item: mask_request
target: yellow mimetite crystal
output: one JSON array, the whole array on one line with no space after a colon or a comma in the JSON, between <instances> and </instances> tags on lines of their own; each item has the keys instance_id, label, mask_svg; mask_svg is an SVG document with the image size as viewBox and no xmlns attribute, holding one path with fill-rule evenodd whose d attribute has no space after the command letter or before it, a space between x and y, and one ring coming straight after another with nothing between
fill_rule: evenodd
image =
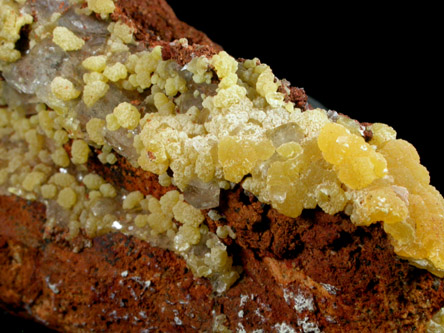
<instances>
[{"instance_id":1,"label":"yellow mimetite crystal","mask_svg":"<svg viewBox=\"0 0 444 333\"><path fill-rule=\"evenodd\" d=\"M444 277L444 246L443 242L444 236L444 199L434 187L429 184L430 178L427 170L420 163L416 149L409 143L403 140L390 140L380 150L387 161L390 176L392 176L395 184L406 189L406 199L408 203L408 215L407 219L386 229L394 238L395 251L400 255L409 258L418 259L414 263L419 266L426 268L439 275ZM404 237L395 237L398 235L407 235ZM411 239L410 243L405 241Z\"/></svg>"},{"instance_id":2,"label":"yellow mimetite crystal","mask_svg":"<svg viewBox=\"0 0 444 333\"><path fill-rule=\"evenodd\" d=\"M20 29L24 26L32 23L33 19L31 15L27 14L22 14L19 10L17 4L10 0L0 0L0 70L1 68L1 62L12 62L18 60L21 56L20 52L15 49L15 43L20 39Z\"/></svg>"},{"instance_id":3,"label":"yellow mimetite crystal","mask_svg":"<svg viewBox=\"0 0 444 333\"><path fill-rule=\"evenodd\" d=\"M318 144L324 158L328 162L335 165L339 178L344 184L353 189L361 189L369 185L376 179L383 177L387 172L385 159L368 144L361 137L351 133L348 129L341 125L333 123L329 123L322 128L318 138Z\"/></svg>"},{"instance_id":4,"label":"yellow mimetite crystal","mask_svg":"<svg viewBox=\"0 0 444 333\"><path fill-rule=\"evenodd\" d=\"M242 138L228 136L220 139L218 147L218 157L223 169L226 181L238 182L242 179L244 175L248 174L259 160L266 160L272 156L275 149L270 140L257 141L253 140L246 140Z\"/></svg>"},{"instance_id":5,"label":"yellow mimetite crystal","mask_svg":"<svg viewBox=\"0 0 444 333\"><path fill-rule=\"evenodd\" d=\"M111 0L87 0L87 4L89 9L97 13L104 15L110 14L115 10L115 6L113 1Z\"/></svg>"},{"instance_id":6,"label":"yellow mimetite crystal","mask_svg":"<svg viewBox=\"0 0 444 333\"><path fill-rule=\"evenodd\" d=\"M53 31L53 42L59 46L65 51L73 51L81 49L85 43L84 40L76 36L73 32L68 29L64 27L56 27Z\"/></svg>"}]
</instances>

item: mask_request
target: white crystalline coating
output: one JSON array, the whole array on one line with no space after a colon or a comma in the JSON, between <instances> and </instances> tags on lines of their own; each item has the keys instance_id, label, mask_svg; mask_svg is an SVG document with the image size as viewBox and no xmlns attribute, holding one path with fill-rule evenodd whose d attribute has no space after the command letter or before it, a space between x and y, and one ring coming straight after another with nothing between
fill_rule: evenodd
<instances>
[{"instance_id":1,"label":"white crystalline coating","mask_svg":"<svg viewBox=\"0 0 444 333\"><path fill-rule=\"evenodd\" d=\"M175 320L176 325L180 326L184 324L183 323L181 319L177 317L174 317L174 322Z\"/></svg>"},{"instance_id":2,"label":"white crystalline coating","mask_svg":"<svg viewBox=\"0 0 444 333\"><path fill-rule=\"evenodd\" d=\"M247 333L247 332L244 327L242 323L240 321L237 326L236 332L239 333Z\"/></svg>"},{"instance_id":3,"label":"white crystalline coating","mask_svg":"<svg viewBox=\"0 0 444 333\"><path fill-rule=\"evenodd\" d=\"M51 283L50 281L50 277L48 276L46 276L45 279L47 285L50 290L55 294L59 294L60 292L60 290L58 288L58 283Z\"/></svg>"},{"instance_id":4,"label":"white crystalline coating","mask_svg":"<svg viewBox=\"0 0 444 333\"><path fill-rule=\"evenodd\" d=\"M116 229L117 230L123 229L122 228L122 226L119 221L115 221L112 223L112 227Z\"/></svg>"},{"instance_id":5,"label":"white crystalline coating","mask_svg":"<svg viewBox=\"0 0 444 333\"><path fill-rule=\"evenodd\" d=\"M285 300L288 305L293 306L297 313L300 313L304 311L308 311L312 312L315 310L314 301L312 296L305 296L299 289L296 294L292 291L284 287L283 291Z\"/></svg>"},{"instance_id":6,"label":"white crystalline coating","mask_svg":"<svg viewBox=\"0 0 444 333\"><path fill-rule=\"evenodd\" d=\"M249 299L249 295L240 295L240 302L239 307L242 308L246 303Z\"/></svg>"},{"instance_id":7,"label":"white crystalline coating","mask_svg":"<svg viewBox=\"0 0 444 333\"><path fill-rule=\"evenodd\" d=\"M260 318L261 323L263 323L265 320L266 319L261 312L259 308L258 307L255 311L255 315Z\"/></svg>"},{"instance_id":8,"label":"white crystalline coating","mask_svg":"<svg viewBox=\"0 0 444 333\"><path fill-rule=\"evenodd\" d=\"M298 319L298 325L301 326L302 330L302 332L307 333L320 333L321 331L317 325L317 324L310 321L308 317L306 317L302 319Z\"/></svg>"},{"instance_id":9,"label":"white crystalline coating","mask_svg":"<svg viewBox=\"0 0 444 333\"><path fill-rule=\"evenodd\" d=\"M297 331L291 326L285 322L281 322L283 323L279 323L273 326L273 329L278 333L296 333Z\"/></svg>"},{"instance_id":10,"label":"white crystalline coating","mask_svg":"<svg viewBox=\"0 0 444 333\"><path fill-rule=\"evenodd\" d=\"M320 283L324 289L326 289L328 293L332 295L336 295L337 293L337 289L336 287L329 284L324 283Z\"/></svg>"}]
</instances>

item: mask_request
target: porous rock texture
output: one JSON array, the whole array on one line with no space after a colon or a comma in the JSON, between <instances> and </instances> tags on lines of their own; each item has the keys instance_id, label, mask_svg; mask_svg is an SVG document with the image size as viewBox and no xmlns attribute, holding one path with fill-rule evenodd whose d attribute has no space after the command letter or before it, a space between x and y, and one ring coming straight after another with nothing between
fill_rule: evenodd
<instances>
[{"instance_id":1,"label":"porous rock texture","mask_svg":"<svg viewBox=\"0 0 444 333\"><path fill-rule=\"evenodd\" d=\"M236 239L224 239L236 264L244 267L240 280L225 293L220 295L213 293L209 280L194 277L183 260L169 251L152 247L148 243L117 233L103 235L92 240L89 247L75 246L76 242L84 244L84 235L70 245L59 235L67 230L44 230L45 208L41 203L31 202L12 196L0 196L0 306L15 314L38 321L55 330L71 332L91 331L160 332L210 332L223 325L232 331L253 330L292 332L298 330L307 332L382 331L424 331L432 315L444 305L444 283L427 271L418 269L396 256L381 225L377 224L367 227L357 227L344 215L331 216L317 210L308 210L296 219L287 217L259 201L237 185L234 189L222 192L218 212L221 218L214 222L206 211L206 221L211 231L216 231L217 226L229 225L236 234ZM194 54L214 54L221 49L202 33L179 21L165 1L157 0L118 1L114 19L123 19L137 28L136 37L149 43L164 45L163 57L184 63ZM120 156L116 164L104 166L93 157L87 167L101 175L109 182L130 191L138 190L158 198L169 189L158 185L157 176L134 168ZM299 107L306 108L307 98L302 89L291 88L288 97ZM188 38L189 46L169 42L182 37Z\"/></svg>"}]
</instances>

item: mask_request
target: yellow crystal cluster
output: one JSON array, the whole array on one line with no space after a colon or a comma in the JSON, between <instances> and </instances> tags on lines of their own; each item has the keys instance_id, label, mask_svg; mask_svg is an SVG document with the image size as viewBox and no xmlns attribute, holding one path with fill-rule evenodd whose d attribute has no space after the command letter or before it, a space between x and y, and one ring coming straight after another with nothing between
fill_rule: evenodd
<instances>
[{"instance_id":1,"label":"yellow crystal cluster","mask_svg":"<svg viewBox=\"0 0 444 333\"><path fill-rule=\"evenodd\" d=\"M170 168L173 172L173 182L182 190L186 189L189 182L197 178L205 182L215 181L223 188L226 181L237 183L242 182L244 188L285 215L296 217L305 209L320 207L329 214L345 211L358 226L383 221L385 230L392 236L397 253L438 274L444 269L439 254L442 247L439 242L440 232L430 233L434 228L441 229L443 223L439 215L444 209L441 195L430 186L427 171L420 165L415 148L401 140L396 140L396 133L388 125L376 124L370 126L374 133L372 142L366 142L360 124L341 115L332 121L325 110L309 110L302 113L283 103L283 95L277 91L278 81L270 77L270 69L255 60L238 63L223 51L208 62L200 61L214 70L220 81L215 95L202 95L202 108L192 107L184 114L177 114L172 111L181 107L179 99L169 97L164 86L156 84L155 94L160 94L165 100L161 105L170 105L167 112L158 107L158 112L145 115L141 121L141 134L136 136L135 145L140 155L139 164L143 169L162 175ZM156 68L153 75L160 69Z\"/></svg>"},{"instance_id":2,"label":"yellow crystal cluster","mask_svg":"<svg viewBox=\"0 0 444 333\"><path fill-rule=\"evenodd\" d=\"M360 137L351 133L343 126L331 123L324 126L319 135L318 140L319 147L325 160L333 165L339 179L348 189L347 194L352 200L351 220L355 223L361 225L367 225L380 221L384 222L384 229L392 238L396 253L401 256L411 259L415 265L428 269L440 276L444 276L444 261L442 239L444 235L444 200L440 194L430 183L430 177L425 167L420 164L419 156L415 148L408 142L400 139L396 139L392 129L387 131L387 127L377 123L372 128L375 133L374 139L368 144Z\"/></svg>"},{"instance_id":3,"label":"yellow crystal cluster","mask_svg":"<svg viewBox=\"0 0 444 333\"><path fill-rule=\"evenodd\" d=\"M15 43L19 40L22 27L32 23L33 19L31 15L22 13L20 12L18 4L10 0L0 0L0 70L3 62L12 62L18 60L21 56L19 51L15 49Z\"/></svg>"},{"instance_id":4,"label":"yellow crystal cluster","mask_svg":"<svg viewBox=\"0 0 444 333\"><path fill-rule=\"evenodd\" d=\"M39 30L52 31L51 41L69 55L81 50L85 54L78 72L53 77L47 90L48 94L44 100L51 108L42 103L34 105L33 115L28 116L24 107L0 108L0 136L2 140L0 164L0 193L5 194L15 194L31 200L41 200L47 204L47 230L56 225L68 227L67 239L72 239L78 236L81 230L91 238L116 230L134 236L181 255L196 275L209 278L219 293L227 289L239 278L239 268L233 266L225 245L203 224L204 216L202 212L184 201L184 196L177 191L169 191L158 200L150 195L146 196L138 191L128 193L115 187L96 174L89 173L85 165L91 153L90 145L98 147L103 151L97 156L102 163L116 163L116 158L107 139L110 132L140 130L141 113L134 104L124 101L116 104L105 117L90 117L83 123L77 118L75 109L80 103L90 109L106 96L113 85L119 89L142 92L148 88L152 91L147 101L149 106L155 108L162 114L171 115L177 106L172 102L175 95L187 92L186 81L178 72L178 67L173 61L162 61L160 46L148 51L131 54L126 44L134 43L131 28L120 22L110 23L108 29L110 33L104 54L89 54L84 41L65 27L54 26L61 15L58 15L45 26L38 26ZM88 1L89 9L104 15L109 15L113 2ZM201 73L203 61L194 62L196 75L211 79L207 72ZM165 172L158 180L165 186L171 185L171 179ZM70 156L63 146L71 142ZM233 235L233 231L223 229L220 233ZM2 94L5 82L0 85ZM33 47L39 42L33 41Z\"/></svg>"},{"instance_id":5,"label":"yellow crystal cluster","mask_svg":"<svg viewBox=\"0 0 444 333\"><path fill-rule=\"evenodd\" d=\"M180 109L183 102L180 97L174 98L177 93L184 94L189 91L180 75L179 68L172 66L171 61L158 60L147 70L140 72L150 75L150 81L142 85L138 83L138 89L151 88L153 103L158 112L146 114L141 120L141 132L135 139L135 146L140 156L138 162L143 169L162 175L170 168L174 173L174 183L183 191L192 179L199 179L205 182L216 181L224 188L227 181L238 182L260 161L267 159L273 154L275 149L269 139L262 135L265 130L277 124L281 124L291 117L292 103L283 103L284 95L277 92L279 84L263 73L271 73L270 67L249 61L245 67L223 51L209 60L204 57L195 58L185 67L193 74L192 81L201 82L204 86L213 75L212 70L216 72L220 82L214 93L207 94L198 90L192 92L194 98L201 107L194 105L181 114L174 111ZM278 97L283 102L269 113L274 117L268 119L265 111L254 108L254 104L271 108L267 103L265 95ZM154 54L160 51L154 49L150 54L142 55L148 59L158 59ZM169 88L168 82L174 82L175 89ZM256 84L260 87L261 94L256 91Z\"/></svg>"},{"instance_id":6,"label":"yellow crystal cluster","mask_svg":"<svg viewBox=\"0 0 444 333\"><path fill-rule=\"evenodd\" d=\"M58 225L66 226L69 231L67 238L74 239L82 230L91 238L116 230L140 238L158 246L171 250L184 257L190 268L198 276L204 276L213 281L216 289L220 292L225 290L239 278L239 269L232 266L232 259L228 256L225 245L203 224L204 216L202 212L184 201L184 196L175 190L167 192L159 200L150 195L146 196L138 191L128 193L109 184L100 176L94 173L89 173L85 165L90 151L88 144L82 139L74 139L71 146L71 159L62 147L68 139L67 133L57 125L59 117L54 111L47 111L43 105L38 108L39 113L28 118L23 109L0 108L0 139L3 143L0 147L0 194L15 194L30 200L40 200L48 203L46 229ZM56 131L66 133L57 135L66 139L54 140ZM228 234L231 230L223 230Z\"/></svg>"},{"instance_id":7,"label":"yellow crystal cluster","mask_svg":"<svg viewBox=\"0 0 444 333\"><path fill-rule=\"evenodd\" d=\"M115 9L115 5L113 1L114 0L86 0L89 11L90 10L101 15L103 17L101 18L106 18L109 14L113 13Z\"/></svg>"},{"instance_id":8,"label":"yellow crystal cluster","mask_svg":"<svg viewBox=\"0 0 444 333\"><path fill-rule=\"evenodd\" d=\"M407 190L408 194L401 197L407 205L408 213L406 219L397 221L392 224L387 223L383 226L387 232L393 236L395 250L401 257L412 258L415 265L428 269L440 276L444 276L444 252L442 240L444 236L444 200L440 193L431 185L428 171L421 165L416 149L409 143L403 140L394 140L388 142L380 149L387 161L389 174L393 179L394 184ZM398 211L400 216L406 208L400 205L392 208Z\"/></svg>"},{"instance_id":9,"label":"yellow crystal cluster","mask_svg":"<svg viewBox=\"0 0 444 333\"><path fill-rule=\"evenodd\" d=\"M328 124L329 120L325 111L321 110L309 110L300 115L293 124L287 124L273 130L269 135L276 147L276 153L269 159L255 166L250 176L246 178L243 184L244 188L258 196L260 200L270 203L283 214L292 217L296 217L300 215L303 209L311 209L319 206L330 215L344 210L347 200L345 191L332 166L323 157L317 143L317 132L324 127L317 125L309 129L300 127L307 121L314 125L314 120ZM290 140L282 142L282 135L289 136Z\"/></svg>"},{"instance_id":10,"label":"yellow crystal cluster","mask_svg":"<svg viewBox=\"0 0 444 333\"><path fill-rule=\"evenodd\" d=\"M366 187L371 184L374 180L381 178L387 173L386 162L382 155L373 150L370 145L366 143L362 137L353 134L343 126L335 123L329 123L322 128L318 138L318 145L322 152L323 158L329 163L335 165L335 170L340 181L351 189L361 189Z\"/></svg>"}]
</instances>

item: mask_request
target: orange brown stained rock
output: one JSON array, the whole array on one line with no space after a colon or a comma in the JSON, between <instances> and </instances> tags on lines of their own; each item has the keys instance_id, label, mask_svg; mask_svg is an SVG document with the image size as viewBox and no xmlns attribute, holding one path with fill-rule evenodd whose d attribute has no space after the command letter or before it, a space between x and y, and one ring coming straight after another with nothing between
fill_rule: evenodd
<instances>
[{"instance_id":1,"label":"orange brown stained rock","mask_svg":"<svg viewBox=\"0 0 444 333\"><path fill-rule=\"evenodd\" d=\"M339 214L331 216L318 210L305 212L298 219L291 219L257 202L255 198L246 194L240 187L229 192L223 192L221 201L223 204L218 213L225 218L218 221L207 220L211 230L215 231L218 225L228 225L237 233L234 241L228 238L224 240L226 244L236 243L237 248L236 253L247 251L252 253L252 258L261 258L268 268L274 280L283 286L299 285L312 290L322 305L323 313L332 316L331 307L324 305L334 301L335 320L343 325L360 329L359 322L368 315L367 320L371 320L388 329L394 329L394 319L389 318L395 309L400 318L414 318L409 323L423 329L425 324L418 319L425 315L429 316L444 304L442 281L426 271L416 269L395 255L388 239L380 224L367 227L358 227L351 223L348 218ZM430 296L438 302L431 306L429 315L416 313L415 306L422 307L426 303L430 305ZM327 297L323 284L333 286L339 293L333 298ZM244 265L248 265L252 259L241 257ZM432 291L423 285L434 286ZM247 275L262 276L256 272ZM414 307L406 304L413 301Z\"/></svg>"},{"instance_id":2,"label":"orange brown stained rock","mask_svg":"<svg viewBox=\"0 0 444 333\"><path fill-rule=\"evenodd\" d=\"M119 188L123 188L130 192L133 191L139 191L145 195L151 195L158 199L163 196L166 192L177 189L172 185L165 187L160 185L158 181L158 176L152 173L133 166L130 162L119 154L115 154L117 161L113 164L102 164L97 157L101 151L98 149L93 149L93 153L88 157L87 167L90 172L96 173L102 177L106 181L114 185ZM63 145L70 157L71 146L71 142Z\"/></svg>"},{"instance_id":3,"label":"orange brown stained rock","mask_svg":"<svg viewBox=\"0 0 444 333\"><path fill-rule=\"evenodd\" d=\"M294 103L296 108L300 108L301 110L305 110L311 108L308 104L308 97L305 92L306 91L302 88L294 87L287 86L289 93L287 90L283 82L278 88L278 92L280 92L285 95L284 96L284 101L286 102L290 101Z\"/></svg>"},{"instance_id":4,"label":"orange brown stained rock","mask_svg":"<svg viewBox=\"0 0 444 333\"><path fill-rule=\"evenodd\" d=\"M137 106L141 104L141 101L139 100L132 100L130 103L135 106Z\"/></svg>"},{"instance_id":5,"label":"orange brown stained rock","mask_svg":"<svg viewBox=\"0 0 444 333\"><path fill-rule=\"evenodd\" d=\"M45 213L46 207L42 204L38 204L34 202L21 199L14 196L0 196L0 214L2 223L0 228L2 231L2 235L10 239L17 239L21 241L31 248L36 248L42 245L43 241L42 236L44 229ZM33 221L41 221L38 223L33 223Z\"/></svg>"},{"instance_id":6,"label":"orange brown stained rock","mask_svg":"<svg viewBox=\"0 0 444 333\"><path fill-rule=\"evenodd\" d=\"M135 28L135 35L136 39L147 42L151 45L159 39L168 43L181 38L187 38L190 44L208 45L211 49L219 51L223 49L219 45L213 42L202 32L194 28L179 20L167 2L162 0L148 0L144 1L136 0L119 0L115 2L116 9L112 15L113 20L121 20L127 24Z\"/></svg>"},{"instance_id":7,"label":"orange brown stained rock","mask_svg":"<svg viewBox=\"0 0 444 333\"><path fill-rule=\"evenodd\" d=\"M43 241L42 227L44 220L41 215L42 204L36 202L29 204L24 200L14 197L0 196L0 250L0 304L7 303L10 310L27 307L31 313L52 328L63 331L74 331L86 327L96 330L117 331L140 331L151 320L154 327L161 331L187 331L193 327L199 330L210 330L212 309L211 286L206 279L195 279L192 274L186 267L185 262L169 251L151 247L148 243L119 234L110 234L94 239L91 248L85 248L79 253L74 253L68 245L54 240ZM13 223L4 212L21 214L21 224ZM35 240L28 238L22 239L16 237L22 232L41 240L40 245L35 247ZM176 327L174 315L180 316L182 323L181 327ZM39 228L34 230L37 224Z\"/></svg>"},{"instance_id":8,"label":"orange brown stained rock","mask_svg":"<svg viewBox=\"0 0 444 333\"><path fill-rule=\"evenodd\" d=\"M149 151L147 151L148 156L150 159L151 160L155 160L156 158L155 154L153 152Z\"/></svg>"},{"instance_id":9,"label":"orange brown stained rock","mask_svg":"<svg viewBox=\"0 0 444 333\"><path fill-rule=\"evenodd\" d=\"M166 43L162 41L157 41L150 44L154 46L158 45L162 46L162 60L168 60L172 59L180 65L184 65L189 62L195 57L203 56L210 57L218 53L221 50L210 47L206 45L192 45L184 46L179 43Z\"/></svg>"}]
</instances>

